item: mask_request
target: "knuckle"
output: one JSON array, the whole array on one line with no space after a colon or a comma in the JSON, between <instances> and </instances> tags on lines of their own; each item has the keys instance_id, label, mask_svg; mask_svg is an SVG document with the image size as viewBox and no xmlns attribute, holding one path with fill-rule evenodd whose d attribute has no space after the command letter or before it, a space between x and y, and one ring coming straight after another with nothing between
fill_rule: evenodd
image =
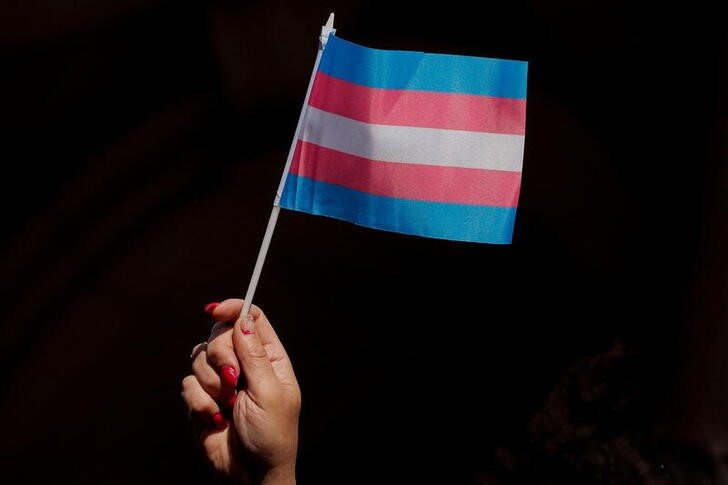
<instances>
[{"instance_id":1,"label":"knuckle","mask_svg":"<svg viewBox=\"0 0 728 485\"><path fill-rule=\"evenodd\" d=\"M201 362L198 366L193 368L193 372L199 387L205 392L214 398L216 398L220 393L220 378L216 372L205 362Z\"/></svg>"},{"instance_id":2,"label":"knuckle","mask_svg":"<svg viewBox=\"0 0 728 485\"><path fill-rule=\"evenodd\" d=\"M198 399L193 399L188 401L188 406L191 411L198 413L204 413L206 414L210 412L210 407L204 400Z\"/></svg>"},{"instance_id":3,"label":"knuckle","mask_svg":"<svg viewBox=\"0 0 728 485\"><path fill-rule=\"evenodd\" d=\"M207 364L205 356L198 356L193 362L191 367L194 375L198 380L204 375L204 371Z\"/></svg>"},{"instance_id":4,"label":"knuckle","mask_svg":"<svg viewBox=\"0 0 728 485\"><path fill-rule=\"evenodd\" d=\"M214 367L220 364L224 364L228 358L228 354L227 350L221 345L209 344L207 350L207 359L210 364Z\"/></svg>"},{"instance_id":5,"label":"knuckle","mask_svg":"<svg viewBox=\"0 0 728 485\"><path fill-rule=\"evenodd\" d=\"M244 303L242 299L236 298L228 298L221 302L221 305L224 305L226 311L237 312L242 307Z\"/></svg>"},{"instance_id":6,"label":"knuckle","mask_svg":"<svg viewBox=\"0 0 728 485\"><path fill-rule=\"evenodd\" d=\"M258 360L268 360L268 355L265 349L262 345L252 345L249 349L248 355L251 359Z\"/></svg>"},{"instance_id":7,"label":"knuckle","mask_svg":"<svg viewBox=\"0 0 728 485\"><path fill-rule=\"evenodd\" d=\"M187 393L193 389L196 382L196 377L193 375L189 375L182 379L182 391L183 393Z\"/></svg>"},{"instance_id":8,"label":"knuckle","mask_svg":"<svg viewBox=\"0 0 728 485\"><path fill-rule=\"evenodd\" d=\"M194 412L206 412L210 410L210 404L204 396L204 391L200 389L201 385L195 376L189 375L182 380L182 390L181 394L189 409Z\"/></svg>"},{"instance_id":9,"label":"knuckle","mask_svg":"<svg viewBox=\"0 0 728 485\"><path fill-rule=\"evenodd\" d=\"M295 386L286 386L287 394L289 403L299 409L301 405L301 392L299 387L294 385Z\"/></svg>"},{"instance_id":10,"label":"knuckle","mask_svg":"<svg viewBox=\"0 0 728 485\"><path fill-rule=\"evenodd\" d=\"M300 392L298 393L294 393L290 398L290 403L289 403L292 408L296 410L299 410L301 406L301 397Z\"/></svg>"}]
</instances>

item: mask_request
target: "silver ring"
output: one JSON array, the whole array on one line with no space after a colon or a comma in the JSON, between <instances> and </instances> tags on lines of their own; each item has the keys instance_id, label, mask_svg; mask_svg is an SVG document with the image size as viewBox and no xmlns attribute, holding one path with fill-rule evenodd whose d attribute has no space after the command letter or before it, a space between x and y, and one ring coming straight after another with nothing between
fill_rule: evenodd
<instances>
[{"instance_id":1,"label":"silver ring","mask_svg":"<svg viewBox=\"0 0 728 485\"><path fill-rule=\"evenodd\" d=\"M203 343L196 344L193 348L191 353L190 354L190 360L194 360L200 352L206 351L207 346L209 342L201 342Z\"/></svg>"}]
</instances>

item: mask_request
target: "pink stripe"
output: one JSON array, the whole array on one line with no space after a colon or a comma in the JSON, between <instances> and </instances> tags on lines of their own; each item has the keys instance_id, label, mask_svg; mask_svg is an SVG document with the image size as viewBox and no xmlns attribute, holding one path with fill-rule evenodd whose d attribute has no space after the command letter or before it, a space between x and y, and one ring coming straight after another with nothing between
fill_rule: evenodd
<instances>
[{"instance_id":1,"label":"pink stripe","mask_svg":"<svg viewBox=\"0 0 728 485\"><path fill-rule=\"evenodd\" d=\"M525 122L526 100L477 95L429 92L425 91L384 89L366 87L336 78L319 71L316 75L309 104L322 110L365 122L376 124L463 130L507 134L525 134Z\"/></svg>"},{"instance_id":2,"label":"pink stripe","mask_svg":"<svg viewBox=\"0 0 728 485\"><path fill-rule=\"evenodd\" d=\"M425 165L376 161L348 154L299 140L297 144L290 172L294 174L368 193L388 197L438 202L505 207L516 207L520 188L521 173L506 171Z\"/></svg>"}]
</instances>

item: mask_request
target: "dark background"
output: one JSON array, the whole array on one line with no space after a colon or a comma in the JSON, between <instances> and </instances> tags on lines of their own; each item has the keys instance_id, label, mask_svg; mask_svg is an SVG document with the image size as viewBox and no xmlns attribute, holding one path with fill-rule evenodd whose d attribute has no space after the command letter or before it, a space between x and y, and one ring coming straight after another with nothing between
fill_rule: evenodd
<instances>
[{"instance_id":1,"label":"dark background","mask_svg":"<svg viewBox=\"0 0 728 485\"><path fill-rule=\"evenodd\" d=\"M382 2L276 2L121 0L5 1L0 8L1 106L3 123L0 256L4 317L0 330L0 479L5 483L205 483L212 479L196 451L179 392L192 345L205 340L211 323L201 309L208 302L244 295L313 64L319 27L333 9L340 37L368 46L529 60L527 137L522 190L513 246L503 247L430 240L370 230L334 220L289 212L282 213L256 298L275 325L293 361L303 392L299 478L302 483L463 483L477 473L501 468L535 442L533 421L574 362L616 349L631 357L623 376L637 398L627 414L596 413L589 418L632 437L658 428L682 439L718 442L728 418L726 214L725 119L726 51L724 18L697 2L672 8L657 3L560 1L423 4ZM567 473L546 463L534 471L544 482L563 483ZM601 389L601 381L582 380Z\"/></svg>"}]
</instances>

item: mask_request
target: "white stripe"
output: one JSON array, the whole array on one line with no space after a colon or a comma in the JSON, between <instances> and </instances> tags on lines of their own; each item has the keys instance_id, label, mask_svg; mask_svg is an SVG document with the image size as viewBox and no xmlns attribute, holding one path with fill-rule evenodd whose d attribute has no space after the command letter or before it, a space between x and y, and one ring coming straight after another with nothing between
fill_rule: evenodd
<instances>
[{"instance_id":1,"label":"white stripe","mask_svg":"<svg viewBox=\"0 0 728 485\"><path fill-rule=\"evenodd\" d=\"M470 131L384 125L365 123L307 106L307 110L303 132L300 137L304 141L371 160L430 165L512 171L521 171L525 139L524 135L483 133Z\"/></svg>"}]
</instances>

